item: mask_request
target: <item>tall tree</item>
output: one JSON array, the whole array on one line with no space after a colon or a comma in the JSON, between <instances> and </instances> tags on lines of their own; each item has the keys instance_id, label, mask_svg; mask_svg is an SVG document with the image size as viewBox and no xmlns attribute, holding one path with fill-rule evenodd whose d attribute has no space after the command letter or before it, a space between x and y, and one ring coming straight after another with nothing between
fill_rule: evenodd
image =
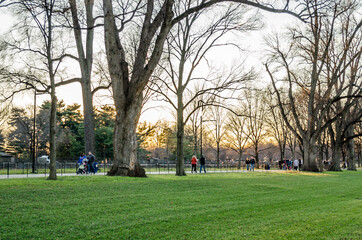
<instances>
[{"instance_id":1,"label":"tall tree","mask_svg":"<svg viewBox=\"0 0 362 240\"><path fill-rule=\"evenodd\" d=\"M72 18L73 25L72 26L78 54L78 57L74 57L78 62L80 67L81 77L80 81L82 89L84 124L84 144L85 152L95 152L95 128L93 106L93 96L98 90L110 88L109 84L105 85L101 85L92 89L92 80L93 52L94 51L93 46L95 30L96 26L95 22L96 18L93 16L94 0L84 0L84 7L85 15L79 8L76 0L69 0L69 2ZM85 16L85 20L79 18L84 14ZM83 40L84 30L85 32L85 41ZM82 26L82 22L85 22L84 26Z\"/></svg>"},{"instance_id":2,"label":"tall tree","mask_svg":"<svg viewBox=\"0 0 362 240\"><path fill-rule=\"evenodd\" d=\"M214 133L212 135L213 140L216 144L216 159L217 167L220 167L220 145L226 133L226 124L227 118L226 116L227 110L221 106L220 102L219 104L211 107L208 109L210 110L208 114L209 115L211 119L207 120L211 122L210 126L213 126Z\"/></svg>"},{"instance_id":3,"label":"tall tree","mask_svg":"<svg viewBox=\"0 0 362 240\"><path fill-rule=\"evenodd\" d=\"M248 138L245 132L246 122L247 119L243 113L243 110L239 110L237 115L229 113L228 116L226 127L227 132L225 137L227 141L227 146L238 154L238 169L242 168L241 167L241 163L243 154L246 150L248 142Z\"/></svg>"},{"instance_id":4,"label":"tall tree","mask_svg":"<svg viewBox=\"0 0 362 240\"><path fill-rule=\"evenodd\" d=\"M247 115L246 128L246 134L251 143L251 147L254 151L254 155L257 166L259 169L259 159L260 145L265 138L266 134L264 130L266 124L265 120L267 112L267 106L263 103L266 101L262 99L265 97L261 91L257 90L253 92L245 92L246 99L245 106L246 104L245 110L246 108L245 114Z\"/></svg>"},{"instance_id":5,"label":"tall tree","mask_svg":"<svg viewBox=\"0 0 362 240\"><path fill-rule=\"evenodd\" d=\"M361 120L362 112L360 106L360 100L362 83L357 79L361 74L362 70L360 62L362 50L361 52L362 35L361 30L357 32L354 40L350 41L349 36L353 30L353 27L357 25L356 19L353 18L354 9L348 9L340 16L341 28L341 37L335 38L331 41L331 47L328 54L330 56L327 61L328 69L337 69L339 62L339 54L343 48L350 48L348 53L343 61L343 66L345 67L345 71L334 82L334 90L338 93L342 92L341 96L346 95L345 99L338 101L332 105L330 110L328 111L327 118L331 118L335 116L335 113L341 112L343 109L347 109L345 114L339 116L328 128L330 134L330 138L332 153L332 165L329 170L340 171L340 161L342 154L343 145L346 141L344 136L347 132L351 134L347 141L352 144L348 144L349 153L353 153L353 139L350 138L354 136L353 129L355 123ZM330 79L330 73L326 76Z\"/></svg>"},{"instance_id":6,"label":"tall tree","mask_svg":"<svg viewBox=\"0 0 362 240\"><path fill-rule=\"evenodd\" d=\"M358 2L349 0L343 1L327 1L319 0L309 1L305 0L300 3L306 6L307 24L290 29L289 33L289 42L284 40L282 45L281 40L277 36L274 41L268 41L272 53L271 57L265 65L268 73L271 79L278 98L278 104L284 119L289 129L297 136L303 147L304 170L315 171L319 171L316 160L317 158L318 139L323 131L333 122L348 111L349 105L345 106L331 118L325 121L325 117L333 104L340 101L345 98L343 95L346 91L338 91L334 87L340 76L344 74L350 65L351 61L347 62L345 60L350 53L351 45L360 30L362 25L362 21L352 24L351 29L345 37L346 45L336 53L336 61L335 68L328 68L328 63L330 60L330 50L333 46L333 39L341 37L339 30L344 27L341 16L345 11L355 11ZM288 102L283 102L280 96L280 93L276 83L277 79L275 72L277 71L281 72L282 68L284 78L288 83ZM304 106L306 110L306 115L300 111L300 106L301 102L296 101L295 94L298 91L306 96L306 105ZM292 119L288 119L286 112L286 107L290 108L292 113ZM352 54L352 59L357 58L359 54ZM292 120L296 126L293 128ZM275 68L271 69L272 64Z\"/></svg>"},{"instance_id":7,"label":"tall tree","mask_svg":"<svg viewBox=\"0 0 362 240\"><path fill-rule=\"evenodd\" d=\"M265 120L266 120L266 124L268 128L270 135L277 141L279 149L280 155L280 161L283 161L285 156L287 140L288 138L288 131L287 126L286 126L277 104L273 98L272 96L272 92L268 91L267 90L267 95L266 102L264 103L267 107L267 112ZM294 153L293 155L293 161L295 158Z\"/></svg>"},{"instance_id":8,"label":"tall tree","mask_svg":"<svg viewBox=\"0 0 362 240\"><path fill-rule=\"evenodd\" d=\"M161 67L166 74L157 78L154 91L163 96L164 100L171 104L177 114L177 165L176 175L180 176L184 175L184 158L183 154L184 144L184 127L195 111L202 106L198 101L202 96L211 93L218 95L224 90L229 89L236 88L241 85L241 82L250 78L252 74L242 72L240 67L232 67L230 73L218 74L223 76L212 77L212 71L206 76L198 75L199 66L207 62L208 55L211 50L217 47L235 44L230 42L224 43L221 41L230 33L238 33L257 28L257 19L253 16L247 19L242 19L248 9L243 8L239 5L221 7L215 10L205 9L188 16L177 24L173 30L171 30L167 39L167 50L164 63ZM176 7L175 11L178 15L189 9L193 2L201 3L201 1L184 0ZM209 23L202 16L209 13L215 16ZM217 67L209 67L213 70ZM185 113L187 109L189 114Z\"/></svg>"},{"instance_id":9,"label":"tall tree","mask_svg":"<svg viewBox=\"0 0 362 240\"><path fill-rule=\"evenodd\" d=\"M37 0L33 1L27 0L19 1L2 1L0 7L8 6L22 19L21 23L17 23L12 32L17 31L18 34L12 34L5 43L8 53L11 51L15 53L8 58L17 63L0 68L1 80L6 82L14 91L10 94L5 95L5 99L11 99L16 94L22 91L33 89L37 92L50 93L51 103L49 122L50 140L50 173L48 179L52 180L56 180L56 146L55 142L56 122L56 112L57 100L55 91L56 87L75 82L79 82L78 78L65 80L64 73L65 68L61 64L65 58L70 55L66 53L67 45L67 33L66 29L59 27L57 23L59 19L59 14L63 12L65 8L62 2L51 0Z\"/></svg>"},{"instance_id":10,"label":"tall tree","mask_svg":"<svg viewBox=\"0 0 362 240\"><path fill-rule=\"evenodd\" d=\"M170 31L171 27L190 15L204 8L209 7L217 3L227 1L217 0L204 1L192 3L186 11L174 16L173 10L175 5L179 3L172 0L157 1L149 0L143 4L143 1L139 1L133 4L125 4L121 1L116 1L121 11L119 15L118 9L113 7L113 1L109 0L103 0L105 40L107 60L111 78L114 98L116 109L116 121L114 141L114 164L108 174L113 175L144 176L144 173L137 164L137 146L136 127L140 116L143 99L143 92L162 55L163 46ZM134 27L141 26L140 31L136 33L135 37L139 45L132 49L128 49L126 45L121 40L120 34L124 34L127 29L131 29L130 24L135 24ZM289 11L288 4L281 9L276 9L272 6L267 4L264 5L258 2L242 0L234 0L230 2L237 2L274 12L285 12L297 16L299 15ZM128 56L132 52L133 61ZM183 175L182 171L178 172Z\"/></svg>"}]
</instances>

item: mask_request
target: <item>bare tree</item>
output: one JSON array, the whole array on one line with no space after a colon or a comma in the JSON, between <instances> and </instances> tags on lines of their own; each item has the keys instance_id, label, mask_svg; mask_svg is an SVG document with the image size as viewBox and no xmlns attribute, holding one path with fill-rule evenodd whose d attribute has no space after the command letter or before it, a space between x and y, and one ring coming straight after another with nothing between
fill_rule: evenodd
<instances>
[{"instance_id":1,"label":"bare tree","mask_svg":"<svg viewBox=\"0 0 362 240\"><path fill-rule=\"evenodd\" d=\"M86 36L85 49L83 43L81 23L80 22L78 13L77 0L69 0L70 7L72 16L74 35L77 48L78 56L76 59L78 60L82 76L81 81L83 101L84 121L84 134L85 152L89 151L94 152L95 148L94 141L95 141L94 134L94 124L93 101L93 96L91 86L91 79L93 60L93 52L94 30L94 24L93 9L94 1L86 0L84 2L85 7L86 23Z\"/></svg>"},{"instance_id":2,"label":"bare tree","mask_svg":"<svg viewBox=\"0 0 362 240\"><path fill-rule=\"evenodd\" d=\"M266 92L267 96L266 100L264 104L267 106L268 110L265 118L266 122L266 125L269 130L270 135L277 141L279 149L280 155L280 161L283 161L285 155L288 136L289 135L288 131L287 126L286 126L277 104L273 98L272 96L272 92L268 91ZM295 158L294 153L293 156L293 161Z\"/></svg>"},{"instance_id":3,"label":"bare tree","mask_svg":"<svg viewBox=\"0 0 362 240\"><path fill-rule=\"evenodd\" d=\"M251 147L254 151L254 155L257 166L259 169L259 154L261 150L260 145L265 138L266 137L265 126L266 125L265 120L267 112L267 109L265 104L265 100L263 100L264 96L262 92L258 90L253 91L255 92L245 92L245 99L246 97L245 108L246 109L245 113L247 117L246 126L246 134L251 143Z\"/></svg>"},{"instance_id":4,"label":"bare tree","mask_svg":"<svg viewBox=\"0 0 362 240\"><path fill-rule=\"evenodd\" d=\"M328 68L328 64L330 57L330 50L333 46L333 39L340 37L338 27L343 26L341 17L344 12L352 10L356 8L356 1L343 1L339 2L314 0L316 1L302 1L301 4L306 6L308 16L306 25L293 28L290 29L290 42L284 40L282 45L280 38L276 37L273 41L268 41L271 51L271 57L265 65L268 73L271 79L278 98L278 104L284 119L289 129L297 136L303 147L303 156L304 160L303 169L311 171L319 171L317 164L317 150L318 146L317 141L323 131L333 122L348 111L350 106L346 105L331 118L325 121L325 117L332 105L346 98L343 94L345 93L344 88L340 91L334 88L335 84L350 65L351 61L345 62L346 56L350 54L351 45L361 28L362 22L358 22L352 26L346 37L344 47L337 52L335 68ZM284 75L288 85L288 101L286 105L282 100L276 84L276 70ZM297 91L304 96L304 100L306 105L302 106L303 102L298 101L294 95ZM287 119L286 106L291 109L292 115L292 119ZM301 106L306 110L306 115L300 111ZM354 55L349 59L355 59L360 53ZM291 124L293 120L295 127ZM275 68L271 69L272 64Z\"/></svg>"},{"instance_id":5,"label":"bare tree","mask_svg":"<svg viewBox=\"0 0 362 240\"><path fill-rule=\"evenodd\" d=\"M99 63L97 66L98 73L102 75L101 77L106 79L98 86L92 88L92 73L94 54L94 43L95 28L103 25L101 24L96 24L95 21L101 17L94 17L93 13L94 5L94 0L84 0L83 8L78 5L76 0L69 0L70 9L72 18L72 24L69 25L73 29L74 37L77 49L78 57L71 56L79 62L81 76L80 81L82 89L84 124L84 143L85 152L94 152L95 148L94 127L93 97L97 91L107 89L110 87L110 81L107 77L103 77L108 73L103 72L103 65ZM82 39L85 34L85 41Z\"/></svg>"},{"instance_id":6,"label":"bare tree","mask_svg":"<svg viewBox=\"0 0 362 240\"><path fill-rule=\"evenodd\" d=\"M14 53L14 60L17 64L13 66L5 66L0 69L1 78L14 92L4 94L3 99L11 99L19 92L33 89L37 92L49 93L51 97L50 130L50 173L48 179L52 180L56 180L56 149L55 144L56 112L57 100L55 91L56 87L79 81L79 78L64 79L65 74L61 64L64 59L69 56L65 51L67 47L67 41L65 29L58 27L59 14L63 12L64 6L61 2L57 2L53 0L37 1L22 0L10 3L9 5L19 16L23 17L23 21L15 27L19 34L13 34L14 38L6 42L7 48Z\"/></svg>"},{"instance_id":7,"label":"bare tree","mask_svg":"<svg viewBox=\"0 0 362 240\"><path fill-rule=\"evenodd\" d=\"M242 168L241 167L241 164L242 156L246 149L248 145L248 138L245 132L246 123L247 119L243 113L243 109L239 109L238 113L240 114L236 115L229 113L227 122L226 127L227 132L226 133L225 138L228 142L227 146L238 154L238 169Z\"/></svg>"},{"instance_id":8,"label":"bare tree","mask_svg":"<svg viewBox=\"0 0 362 240\"><path fill-rule=\"evenodd\" d=\"M206 121L210 121L210 125L212 128L211 132L213 132L212 137L213 142L216 143L216 159L217 167L221 166L220 165L220 145L222 142L226 133L226 126L227 116L226 118L227 111L226 109L222 107L220 103L213 106L211 106L207 109L210 110L205 114L210 118Z\"/></svg>"},{"instance_id":9,"label":"bare tree","mask_svg":"<svg viewBox=\"0 0 362 240\"><path fill-rule=\"evenodd\" d=\"M340 95L346 95L347 98L337 102L330 107L332 108L328 111L327 118L331 118L335 116L335 114L347 108L346 114L341 115L327 128L330 134L330 138L332 153L332 165L329 170L340 171L340 161L342 153L343 144L347 142L349 152L352 157L354 152L353 139L354 134L353 132L354 124L361 120L362 115L362 111L360 107L360 100L362 84L358 79L361 74L362 68L360 63L361 55L361 51L362 35L361 30L357 32L354 40L351 42L349 36L353 30L353 26L357 26L357 23L353 16L354 12L353 9L346 9L348 10L341 15L341 38L334 38L331 42L331 47L328 55L330 56L327 61L328 69L337 69L339 62L339 52L344 48L349 48L349 52L345 57L343 64L345 70L334 82L334 88L337 93L344 92ZM351 170L356 167L349 164ZM328 80L331 73L327 72ZM345 134L349 135L348 140L346 138Z\"/></svg>"},{"instance_id":10,"label":"bare tree","mask_svg":"<svg viewBox=\"0 0 362 240\"><path fill-rule=\"evenodd\" d=\"M156 1L150 0L146 3L139 1L127 5L119 1L103 0L104 19L105 41L108 66L112 82L113 94L117 113L114 140L114 164L108 174L111 175L121 175L144 176L144 173L137 163L137 156L136 151L137 147L136 128L140 115L143 99L143 92L162 55L163 46L172 27L182 20L204 8L209 7L220 2L227 2L224 0L213 0L197 2L193 2L187 10L175 16L173 10L177 4L174 0ZM299 15L289 10L288 4L279 9L274 8L272 5L251 1L239 0L234 0L229 2L235 2L256 7L273 12L284 12L299 17ZM136 38L139 45L134 48L129 48L130 46L125 45L120 36L128 30L132 29L131 24L141 26L140 31L135 34ZM182 167L178 169L178 174L183 175ZM114 8L113 2L118 4L119 8ZM133 61L130 61L129 54L134 56Z\"/></svg>"},{"instance_id":11,"label":"bare tree","mask_svg":"<svg viewBox=\"0 0 362 240\"><path fill-rule=\"evenodd\" d=\"M164 100L171 104L177 113L177 170L176 175L184 175L183 156L184 127L194 112L198 108L202 107L197 100L203 95L211 93L218 95L224 90L235 88L243 81L250 78L250 73L243 74L239 69L232 69L224 78L220 77L211 77L212 73L206 77L196 75L198 68L203 62L207 62L207 55L209 51L216 47L225 46L233 43L221 43L222 38L232 31L236 32L249 30L256 27L256 18L246 19L243 24L238 14L242 13L240 6L233 6L235 7L219 8L217 12L221 12L220 17L216 17L207 25L201 16L205 10L196 13L187 17L178 23L174 31L170 32L167 42L166 64L160 67L164 70L165 76L162 75L156 79L154 91L163 96ZM191 4L191 0L184 0L176 10L178 14L188 9ZM188 116L184 116L186 108L188 110ZM216 11L211 13L217 16ZM197 85L194 84L197 80Z\"/></svg>"}]
</instances>

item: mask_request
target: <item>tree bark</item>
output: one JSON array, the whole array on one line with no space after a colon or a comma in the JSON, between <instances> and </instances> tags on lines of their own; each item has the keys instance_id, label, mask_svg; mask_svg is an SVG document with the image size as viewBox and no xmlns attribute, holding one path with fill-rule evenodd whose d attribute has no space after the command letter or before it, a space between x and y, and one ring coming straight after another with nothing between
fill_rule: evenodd
<instances>
[{"instance_id":1,"label":"tree bark","mask_svg":"<svg viewBox=\"0 0 362 240\"><path fill-rule=\"evenodd\" d=\"M348 170L356 171L355 157L354 144L354 139L352 138L348 140L347 141L347 145L348 157L349 161ZM355 126L351 125L347 128L346 135L347 138L353 136L354 132L354 127Z\"/></svg>"},{"instance_id":2,"label":"tree bark","mask_svg":"<svg viewBox=\"0 0 362 240\"><path fill-rule=\"evenodd\" d=\"M216 147L216 154L217 152L216 156L217 162L217 166L219 169L220 165L220 142L218 141L216 142L217 146L216 145L217 149Z\"/></svg>"},{"instance_id":3,"label":"tree bark","mask_svg":"<svg viewBox=\"0 0 362 240\"><path fill-rule=\"evenodd\" d=\"M79 65L80 65L81 75L81 82L84 110L83 108L84 120L84 147L85 153L95 151L94 119L93 104L93 95L91 85L91 78L93 59L93 50L94 30L94 26L93 9L94 1L90 0L85 0L84 2L86 13L86 22L87 26L86 39L86 49L84 50L81 27L79 21L77 9L77 0L69 0L71 8L73 24L74 35L77 48Z\"/></svg>"},{"instance_id":4,"label":"tree bark","mask_svg":"<svg viewBox=\"0 0 362 240\"><path fill-rule=\"evenodd\" d=\"M185 176L186 174L184 170L184 158L183 160L184 152L184 128L183 109L183 102L182 93L178 95L178 99L177 118L177 155L176 174L178 176Z\"/></svg>"},{"instance_id":5,"label":"tree bark","mask_svg":"<svg viewBox=\"0 0 362 240\"><path fill-rule=\"evenodd\" d=\"M51 103L50 124L50 163L49 167L50 171L48 178L48 180L55 180L57 179L56 170L56 144L55 140L56 124L57 101L57 99L55 93L55 89L54 76L52 81L51 79L52 84L51 97Z\"/></svg>"},{"instance_id":6,"label":"tree bark","mask_svg":"<svg viewBox=\"0 0 362 240\"><path fill-rule=\"evenodd\" d=\"M319 172L319 170L316 163L316 147L315 140L312 139L314 138L308 139L309 138L304 138L303 141L303 148L304 152L303 157L303 171Z\"/></svg>"},{"instance_id":7,"label":"tree bark","mask_svg":"<svg viewBox=\"0 0 362 240\"><path fill-rule=\"evenodd\" d=\"M322 173L324 171L323 154L323 146L322 141L322 137L321 134L318 138L318 156L317 161L318 163L318 167Z\"/></svg>"},{"instance_id":8,"label":"tree bark","mask_svg":"<svg viewBox=\"0 0 362 240\"><path fill-rule=\"evenodd\" d=\"M94 123L93 98L90 81L90 75L87 74L85 75L82 74L82 86L83 102L84 124L84 145L85 153L92 152L96 151L95 150L95 144Z\"/></svg>"},{"instance_id":9,"label":"tree bark","mask_svg":"<svg viewBox=\"0 0 362 240\"><path fill-rule=\"evenodd\" d=\"M329 131L331 143L332 155L332 160L331 165L329 169L329 171L341 171L341 167L340 166L341 162L340 162L342 150L342 138L341 134L342 130L340 121L336 121L335 124L336 131L334 133L332 126L329 126Z\"/></svg>"},{"instance_id":10,"label":"tree bark","mask_svg":"<svg viewBox=\"0 0 362 240\"><path fill-rule=\"evenodd\" d=\"M240 149L239 154L238 165L238 169L241 169L242 153L243 153Z\"/></svg>"},{"instance_id":11,"label":"tree bark","mask_svg":"<svg viewBox=\"0 0 362 240\"><path fill-rule=\"evenodd\" d=\"M112 168L108 173L109 176L119 175L124 176L134 176L145 177L145 172L137 161L137 140L136 129L141 112L143 100L143 91L160 59L162 53L162 49L167 35L170 30L173 15L172 11L172 7L174 3L172 0L165 1L160 11L152 21L154 2L148 0L140 39L140 43L136 52L131 75L129 72L129 66L126 60L125 50L122 45L119 34L119 30L116 24L116 19L113 13L112 0L103 0L104 22L104 33L108 68L112 83L113 95L116 111L116 119L114 137L114 160ZM157 36L153 45L152 39ZM152 54L148 54L152 46Z\"/></svg>"},{"instance_id":12,"label":"tree bark","mask_svg":"<svg viewBox=\"0 0 362 240\"><path fill-rule=\"evenodd\" d=\"M254 148L255 154L256 168L259 168L259 154L258 145L258 141L256 141L255 144Z\"/></svg>"},{"instance_id":13,"label":"tree bark","mask_svg":"<svg viewBox=\"0 0 362 240\"><path fill-rule=\"evenodd\" d=\"M135 99L126 107L122 108L119 106L116 111L116 120L114 134L114 155L113 164L110 170L107 175L110 176L123 176L142 177L146 177L144 169L142 169L137 161L137 138L136 131L142 105L143 98L141 97Z\"/></svg>"},{"instance_id":14,"label":"tree bark","mask_svg":"<svg viewBox=\"0 0 362 240\"><path fill-rule=\"evenodd\" d=\"M285 154L285 147L286 143L284 141L283 143L279 141L278 142L280 154L280 161L283 161ZM295 159L293 156L293 155L292 153L292 158Z\"/></svg>"},{"instance_id":15,"label":"tree bark","mask_svg":"<svg viewBox=\"0 0 362 240\"><path fill-rule=\"evenodd\" d=\"M44 34L44 37L46 40L47 61L48 65L49 75L51 91L51 102L50 125L50 167L49 165L50 170L48 180L57 180L56 169L56 140L55 142L56 124L57 101L55 89L55 72L53 66L54 61L53 60L52 48L53 46L53 32L52 17L54 4L51 4L49 10L47 7L46 10L47 30L48 30L47 34Z\"/></svg>"}]
</instances>

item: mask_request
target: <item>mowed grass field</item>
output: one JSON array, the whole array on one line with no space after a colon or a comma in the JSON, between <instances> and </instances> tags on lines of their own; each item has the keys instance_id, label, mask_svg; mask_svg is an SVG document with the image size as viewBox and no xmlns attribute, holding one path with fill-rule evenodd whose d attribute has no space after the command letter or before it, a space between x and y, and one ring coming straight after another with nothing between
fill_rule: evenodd
<instances>
[{"instance_id":1,"label":"mowed grass field","mask_svg":"<svg viewBox=\"0 0 362 240\"><path fill-rule=\"evenodd\" d=\"M362 239L362 172L320 173L293 173L253 172L251 173L237 173L191 174L185 177L178 177L171 175L152 175L147 178L140 178L93 176L59 177L58 181L49 181L42 179L6 179L0 181L0 239Z\"/></svg>"}]
</instances>

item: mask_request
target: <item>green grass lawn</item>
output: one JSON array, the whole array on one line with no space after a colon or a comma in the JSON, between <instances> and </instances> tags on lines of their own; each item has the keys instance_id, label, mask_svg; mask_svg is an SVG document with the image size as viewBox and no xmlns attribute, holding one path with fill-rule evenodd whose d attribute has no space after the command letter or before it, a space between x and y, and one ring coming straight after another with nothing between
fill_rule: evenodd
<instances>
[{"instance_id":1,"label":"green grass lawn","mask_svg":"<svg viewBox=\"0 0 362 240\"><path fill-rule=\"evenodd\" d=\"M247 173L190 174L186 177L178 177L170 175L152 175L147 178L138 178L93 176L61 177L56 181L47 181L43 179L6 179L0 181L0 239L180 239L362 239L362 172L350 172L314 174L255 172Z\"/></svg>"}]
</instances>

